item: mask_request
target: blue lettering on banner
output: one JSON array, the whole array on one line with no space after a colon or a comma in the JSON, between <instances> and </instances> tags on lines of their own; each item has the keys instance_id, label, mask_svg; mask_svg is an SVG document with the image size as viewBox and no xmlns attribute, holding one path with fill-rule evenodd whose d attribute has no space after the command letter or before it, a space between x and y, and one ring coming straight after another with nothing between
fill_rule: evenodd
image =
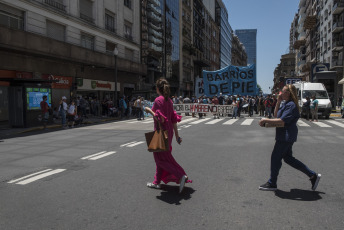
<instances>
[{"instance_id":1,"label":"blue lettering on banner","mask_svg":"<svg viewBox=\"0 0 344 230\"><path fill-rule=\"evenodd\" d=\"M233 66L229 66L217 71L203 71L204 95L208 96L212 96L219 95L219 93L235 95L250 95L252 96L257 95L257 86L256 69L254 64L243 67Z\"/></svg>"}]
</instances>

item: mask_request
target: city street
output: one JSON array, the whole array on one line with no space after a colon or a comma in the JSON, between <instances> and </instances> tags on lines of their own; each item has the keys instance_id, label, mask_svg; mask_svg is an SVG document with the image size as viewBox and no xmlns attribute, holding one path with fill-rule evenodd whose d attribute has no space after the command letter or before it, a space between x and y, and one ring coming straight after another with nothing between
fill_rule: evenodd
<instances>
[{"instance_id":1,"label":"city street","mask_svg":"<svg viewBox=\"0 0 344 230\"><path fill-rule=\"evenodd\" d=\"M214 119L210 116L205 119L186 117L179 126L183 142L180 146L173 140L173 155L185 170L193 183L187 184L182 194L178 194L178 185L173 184L163 185L161 190L149 189L145 183L153 181L155 166L153 155L146 150L144 133L152 130L152 119L142 121L132 120L115 122L22 137L7 139L0 143L0 229L167 229L341 229L344 225L344 180L342 170L344 163L344 138L343 133L344 119L334 118L314 123L302 119L298 124L299 130L298 140L294 145L294 156L322 175L317 191L311 191L311 184L306 176L283 163L280 173L277 193L257 190L259 186L267 181L269 175L270 157L274 142L275 128L262 128L258 126L259 117L248 118L245 114L244 118L233 120L228 118Z\"/></svg>"}]
</instances>

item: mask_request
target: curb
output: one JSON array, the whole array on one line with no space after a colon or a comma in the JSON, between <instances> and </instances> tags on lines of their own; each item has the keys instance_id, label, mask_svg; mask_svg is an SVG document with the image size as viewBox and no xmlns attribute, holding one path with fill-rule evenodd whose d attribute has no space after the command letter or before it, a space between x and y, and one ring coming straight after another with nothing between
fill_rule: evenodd
<instances>
[{"instance_id":1,"label":"curb","mask_svg":"<svg viewBox=\"0 0 344 230\"><path fill-rule=\"evenodd\" d=\"M117 118L109 118L107 119L103 119L99 121L86 121L82 124L94 124L110 121L121 120ZM43 130L43 127L35 127L22 131L15 133L16 134L21 134L30 132L34 131ZM48 129L62 128L62 125L49 125L51 126L47 126L47 130Z\"/></svg>"}]
</instances>

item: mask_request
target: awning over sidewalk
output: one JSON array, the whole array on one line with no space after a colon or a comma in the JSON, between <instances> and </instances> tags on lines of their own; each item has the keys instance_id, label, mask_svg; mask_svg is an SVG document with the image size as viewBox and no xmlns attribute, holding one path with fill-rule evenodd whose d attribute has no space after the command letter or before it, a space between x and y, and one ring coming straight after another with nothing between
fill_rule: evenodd
<instances>
[{"instance_id":1,"label":"awning over sidewalk","mask_svg":"<svg viewBox=\"0 0 344 230\"><path fill-rule=\"evenodd\" d=\"M337 83L340 84L344 84L344 78L342 79Z\"/></svg>"}]
</instances>

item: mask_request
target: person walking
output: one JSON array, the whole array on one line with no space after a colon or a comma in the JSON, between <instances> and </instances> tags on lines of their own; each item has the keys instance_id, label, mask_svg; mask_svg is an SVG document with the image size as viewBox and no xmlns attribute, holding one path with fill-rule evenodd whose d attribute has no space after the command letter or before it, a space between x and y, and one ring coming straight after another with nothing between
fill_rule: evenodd
<instances>
[{"instance_id":1,"label":"person walking","mask_svg":"<svg viewBox=\"0 0 344 230\"><path fill-rule=\"evenodd\" d=\"M263 118L259 122L260 127L265 127L266 122L272 125L279 125L284 127L277 127L276 130L275 143L271 158L270 179L264 184L259 187L260 190L275 191L277 190L277 179L282 163L282 159L291 166L307 175L310 179L313 191L317 188L321 175L311 170L304 164L293 156L292 147L297 140L298 131L297 122L300 117L296 87L293 85L287 85L283 87L282 94L278 96L276 107L274 113L274 119ZM285 101L281 107L280 106L283 99Z\"/></svg>"},{"instance_id":2,"label":"person walking","mask_svg":"<svg viewBox=\"0 0 344 230\"><path fill-rule=\"evenodd\" d=\"M236 97L234 97L232 103L233 109L232 118L232 120L234 116L235 120L237 116L238 106Z\"/></svg>"},{"instance_id":3,"label":"person walking","mask_svg":"<svg viewBox=\"0 0 344 230\"><path fill-rule=\"evenodd\" d=\"M67 111L68 117L68 126L70 125L71 128L74 128L75 118L75 117L77 114L77 107L75 105L75 101L73 100L70 105Z\"/></svg>"},{"instance_id":4,"label":"person walking","mask_svg":"<svg viewBox=\"0 0 344 230\"><path fill-rule=\"evenodd\" d=\"M66 115L68 107L66 102L67 98L64 96L63 96L60 102L59 111L59 112L61 116L61 122L62 128L67 129L68 127L66 125Z\"/></svg>"},{"instance_id":5,"label":"person walking","mask_svg":"<svg viewBox=\"0 0 344 230\"><path fill-rule=\"evenodd\" d=\"M304 102L302 108L303 106L303 109L306 115L306 119L309 120L310 110L310 106L311 102L309 96L306 96L306 102Z\"/></svg>"},{"instance_id":6,"label":"person walking","mask_svg":"<svg viewBox=\"0 0 344 230\"><path fill-rule=\"evenodd\" d=\"M47 102L46 103L47 99L47 97L45 94L42 98L42 101L40 103L41 110L42 112L42 116L43 126L44 130L47 130L47 125L49 117L49 106Z\"/></svg>"},{"instance_id":7,"label":"person walking","mask_svg":"<svg viewBox=\"0 0 344 230\"><path fill-rule=\"evenodd\" d=\"M163 152L154 152L154 158L156 165L156 171L154 181L146 184L150 188L154 188L159 189L161 188L160 184L162 180L166 184L170 182L174 182L180 185L179 188L179 193L181 193L184 187L185 183L191 183L183 168L178 164L172 155L172 146L173 132L176 137L176 141L180 144L182 140L179 135L177 126L177 122L181 122L181 116L177 115L173 108L173 103L170 98L170 86L167 80L161 77L156 83L157 94L160 96L155 99L152 109L145 107L145 112L152 114L154 118L161 122L162 128L168 131L168 139L169 151ZM157 125L155 121L155 131L157 127Z\"/></svg>"},{"instance_id":8,"label":"person walking","mask_svg":"<svg viewBox=\"0 0 344 230\"><path fill-rule=\"evenodd\" d=\"M312 96L312 101L310 105L310 109L312 117L312 118L311 122L312 121L318 122L318 100L317 100L315 95ZM314 119L315 117L315 121Z\"/></svg>"}]
</instances>

